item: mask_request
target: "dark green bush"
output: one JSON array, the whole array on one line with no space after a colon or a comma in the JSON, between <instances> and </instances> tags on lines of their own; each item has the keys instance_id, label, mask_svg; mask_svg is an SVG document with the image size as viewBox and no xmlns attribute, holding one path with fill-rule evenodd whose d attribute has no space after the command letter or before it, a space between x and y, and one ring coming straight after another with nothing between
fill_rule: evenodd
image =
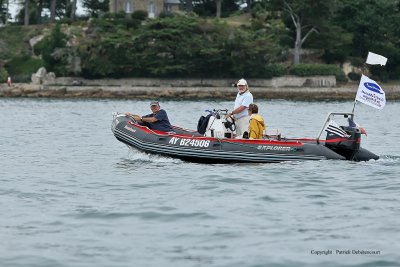
<instances>
[{"instance_id":1,"label":"dark green bush","mask_svg":"<svg viewBox=\"0 0 400 267\"><path fill-rule=\"evenodd\" d=\"M131 16L132 19L142 21L146 20L148 16L148 12L141 10L136 10L138 11L134 11Z\"/></svg>"},{"instance_id":2,"label":"dark green bush","mask_svg":"<svg viewBox=\"0 0 400 267\"><path fill-rule=\"evenodd\" d=\"M24 76L24 75L30 77L32 73L35 73L38 69L44 65L44 63L41 59L31 58L31 57L27 55L23 55L21 56L17 56L11 59L5 66L8 72L15 82L18 82L16 78L16 77L21 75Z\"/></svg>"},{"instance_id":3,"label":"dark green bush","mask_svg":"<svg viewBox=\"0 0 400 267\"><path fill-rule=\"evenodd\" d=\"M95 29L106 33L113 32L117 31L116 27L121 28L119 29L127 30L131 28L136 29L141 25L141 21L140 20L127 17L120 18L118 17L119 18L109 19L104 19L100 18L94 19L91 20L91 25L97 28Z\"/></svg>"},{"instance_id":4,"label":"dark green bush","mask_svg":"<svg viewBox=\"0 0 400 267\"><path fill-rule=\"evenodd\" d=\"M46 40L44 37L42 40L35 44L34 48L33 46L33 51L34 55L39 56L46 47Z\"/></svg>"},{"instance_id":5,"label":"dark green bush","mask_svg":"<svg viewBox=\"0 0 400 267\"><path fill-rule=\"evenodd\" d=\"M372 77L370 78L384 82L387 82L389 79L389 74L387 70L378 65L372 65L374 66L370 66L370 69L369 67Z\"/></svg>"},{"instance_id":6,"label":"dark green bush","mask_svg":"<svg viewBox=\"0 0 400 267\"><path fill-rule=\"evenodd\" d=\"M126 28L127 29L131 29L129 28L136 29L141 25L141 21L137 19L129 18L126 19L125 18L123 22Z\"/></svg>"},{"instance_id":7,"label":"dark green bush","mask_svg":"<svg viewBox=\"0 0 400 267\"><path fill-rule=\"evenodd\" d=\"M343 82L347 82L348 80L345 75L343 71L338 67L334 65L320 64L297 64L292 66L291 65L289 72L294 75L301 76L327 75L333 75L335 76L337 81Z\"/></svg>"},{"instance_id":8,"label":"dark green bush","mask_svg":"<svg viewBox=\"0 0 400 267\"><path fill-rule=\"evenodd\" d=\"M119 11L121 12L115 13L114 17L117 18L126 18L127 16L127 14L123 11Z\"/></svg>"},{"instance_id":9,"label":"dark green bush","mask_svg":"<svg viewBox=\"0 0 400 267\"><path fill-rule=\"evenodd\" d=\"M356 67L362 67L364 65L365 59L357 57L352 57L348 58L350 59L351 66L352 65Z\"/></svg>"},{"instance_id":10,"label":"dark green bush","mask_svg":"<svg viewBox=\"0 0 400 267\"><path fill-rule=\"evenodd\" d=\"M7 81L7 78L9 75L6 69L4 68L0 68L0 83L3 83Z\"/></svg>"},{"instance_id":11,"label":"dark green bush","mask_svg":"<svg viewBox=\"0 0 400 267\"><path fill-rule=\"evenodd\" d=\"M25 73L27 74L20 74L11 76L12 78L13 83L27 83L31 82L31 75L33 74L29 74Z\"/></svg>"},{"instance_id":12,"label":"dark green bush","mask_svg":"<svg viewBox=\"0 0 400 267\"><path fill-rule=\"evenodd\" d=\"M113 13L107 12L103 14L102 17L104 19L108 19L113 17Z\"/></svg>"},{"instance_id":13,"label":"dark green bush","mask_svg":"<svg viewBox=\"0 0 400 267\"><path fill-rule=\"evenodd\" d=\"M170 12L166 11L164 11L159 14L159 18L169 18L174 17L174 14Z\"/></svg>"},{"instance_id":14,"label":"dark green bush","mask_svg":"<svg viewBox=\"0 0 400 267\"><path fill-rule=\"evenodd\" d=\"M357 81L360 80L361 76L359 73L351 72L347 75L349 79L353 81Z\"/></svg>"},{"instance_id":15,"label":"dark green bush","mask_svg":"<svg viewBox=\"0 0 400 267\"><path fill-rule=\"evenodd\" d=\"M57 22L60 24L66 24L71 25L73 21L69 18L66 17L61 19Z\"/></svg>"},{"instance_id":16,"label":"dark green bush","mask_svg":"<svg viewBox=\"0 0 400 267\"><path fill-rule=\"evenodd\" d=\"M113 31L115 28L115 24L113 20L111 19L107 19L93 18L90 23L92 27L94 27L98 30L106 32Z\"/></svg>"},{"instance_id":17,"label":"dark green bush","mask_svg":"<svg viewBox=\"0 0 400 267\"><path fill-rule=\"evenodd\" d=\"M49 71L55 72L57 76L58 75L66 75L67 55L68 53L66 45L67 41L67 35L62 32L59 23L53 29L50 35L43 39L35 50L35 53L39 53L42 57L44 64L45 68Z\"/></svg>"},{"instance_id":18,"label":"dark green bush","mask_svg":"<svg viewBox=\"0 0 400 267\"><path fill-rule=\"evenodd\" d=\"M277 77L285 75L286 71L285 67L283 65L279 64L270 64L265 66L263 70L261 79L262 78L270 78Z\"/></svg>"}]
</instances>

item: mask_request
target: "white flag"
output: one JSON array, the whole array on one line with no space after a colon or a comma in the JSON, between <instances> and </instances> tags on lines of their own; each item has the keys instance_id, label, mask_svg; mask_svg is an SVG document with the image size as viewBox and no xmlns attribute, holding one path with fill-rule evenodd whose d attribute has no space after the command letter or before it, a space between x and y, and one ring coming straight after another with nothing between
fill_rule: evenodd
<instances>
[{"instance_id":1,"label":"white flag","mask_svg":"<svg viewBox=\"0 0 400 267\"><path fill-rule=\"evenodd\" d=\"M375 65L380 64L381 66L385 66L387 61L387 58L375 53L369 52L367 58L366 63L371 65Z\"/></svg>"},{"instance_id":2,"label":"white flag","mask_svg":"<svg viewBox=\"0 0 400 267\"><path fill-rule=\"evenodd\" d=\"M366 76L362 75L357 93L356 98L355 100L373 107L378 109L382 109L385 105L386 104L385 93L382 89L375 81L370 79Z\"/></svg>"}]
</instances>

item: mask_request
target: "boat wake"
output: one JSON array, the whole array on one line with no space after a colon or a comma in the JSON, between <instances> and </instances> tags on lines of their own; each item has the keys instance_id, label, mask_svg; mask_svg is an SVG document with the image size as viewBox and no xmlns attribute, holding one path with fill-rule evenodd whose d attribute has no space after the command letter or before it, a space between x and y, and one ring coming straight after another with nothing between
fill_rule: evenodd
<instances>
[{"instance_id":1,"label":"boat wake","mask_svg":"<svg viewBox=\"0 0 400 267\"><path fill-rule=\"evenodd\" d=\"M376 161L380 162L395 163L399 163L400 161L400 156L390 155L381 155L379 160Z\"/></svg>"},{"instance_id":2,"label":"boat wake","mask_svg":"<svg viewBox=\"0 0 400 267\"><path fill-rule=\"evenodd\" d=\"M159 155L150 154L143 152L140 151L132 147L129 147L129 159L130 161L141 162L145 162L164 163L182 163L182 160L174 158L171 158Z\"/></svg>"}]
</instances>

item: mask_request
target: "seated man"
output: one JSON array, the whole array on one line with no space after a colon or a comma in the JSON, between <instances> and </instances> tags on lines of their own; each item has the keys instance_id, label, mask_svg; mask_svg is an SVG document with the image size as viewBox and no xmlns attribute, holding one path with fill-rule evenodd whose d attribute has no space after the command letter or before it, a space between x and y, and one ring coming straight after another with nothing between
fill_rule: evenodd
<instances>
[{"instance_id":1,"label":"seated man","mask_svg":"<svg viewBox=\"0 0 400 267\"><path fill-rule=\"evenodd\" d=\"M265 129L265 124L264 120L262 116L258 114L258 106L255 104L250 104L249 106L248 113L250 117L248 133L248 138L251 139L262 139L263 137L263 132Z\"/></svg>"},{"instance_id":2,"label":"seated man","mask_svg":"<svg viewBox=\"0 0 400 267\"><path fill-rule=\"evenodd\" d=\"M150 106L152 113L144 116L133 115L129 113L125 113L125 115L130 116L131 116L142 125L148 126L150 129L155 130L167 132L173 131L172 125L170 123L167 114L165 110L161 109L158 101L154 101L150 103Z\"/></svg>"}]
</instances>

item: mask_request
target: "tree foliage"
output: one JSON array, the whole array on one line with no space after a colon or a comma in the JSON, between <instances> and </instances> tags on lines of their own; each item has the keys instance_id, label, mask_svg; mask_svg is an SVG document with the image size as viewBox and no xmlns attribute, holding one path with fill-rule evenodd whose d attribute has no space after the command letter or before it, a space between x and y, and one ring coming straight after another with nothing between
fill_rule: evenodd
<instances>
[{"instance_id":1,"label":"tree foliage","mask_svg":"<svg viewBox=\"0 0 400 267\"><path fill-rule=\"evenodd\" d=\"M217 14L217 7L216 0L199 0L193 2L194 4L193 11L200 16L205 17L215 17ZM238 6L236 2L233 0L219 0L221 5L221 12L220 17L227 17L234 12L238 10Z\"/></svg>"},{"instance_id":2,"label":"tree foliage","mask_svg":"<svg viewBox=\"0 0 400 267\"><path fill-rule=\"evenodd\" d=\"M5 66L9 74L12 78L14 82L26 82L30 81L31 75L31 74L36 72L39 68L43 66L43 62L41 59L33 58L28 55L21 55L13 57L10 61L7 62Z\"/></svg>"},{"instance_id":3,"label":"tree foliage","mask_svg":"<svg viewBox=\"0 0 400 267\"><path fill-rule=\"evenodd\" d=\"M47 70L55 72L58 75L68 75L67 66L67 59L69 55L68 51L66 48L67 36L62 32L59 24L56 24L52 31L50 35L46 37L39 43L35 49L36 53L41 55L45 66Z\"/></svg>"},{"instance_id":4,"label":"tree foliage","mask_svg":"<svg viewBox=\"0 0 400 267\"><path fill-rule=\"evenodd\" d=\"M0 0L0 24L6 24L7 21L9 16L8 5L8 1L6 0Z\"/></svg>"},{"instance_id":5,"label":"tree foliage","mask_svg":"<svg viewBox=\"0 0 400 267\"><path fill-rule=\"evenodd\" d=\"M250 32L246 30L232 28L217 22L208 22L204 20L191 17L176 16L162 19L151 20L144 26L124 33L120 32L113 34L104 34L92 40L87 40L80 50L82 59L84 74L91 77L111 76L118 77L130 76L143 77L228 77L242 75L249 77L262 77L267 73L274 73L265 68L267 64L276 62L276 59L280 52L279 45L274 41L275 35L260 31ZM116 29L109 28L113 33Z\"/></svg>"},{"instance_id":6,"label":"tree foliage","mask_svg":"<svg viewBox=\"0 0 400 267\"><path fill-rule=\"evenodd\" d=\"M92 17L99 17L100 14L105 13L109 11L109 0L105 0L101 1L97 0L83 0L82 3L82 5L85 9L88 14Z\"/></svg>"},{"instance_id":7,"label":"tree foliage","mask_svg":"<svg viewBox=\"0 0 400 267\"><path fill-rule=\"evenodd\" d=\"M4 67L0 67L0 83L3 83L7 81L7 78L9 75L7 71Z\"/></svg>"},{"instance_id":8,"label":"tree foliage","mask_svg":"<svg viewBox=\"0 0 400 267\"><path fill-rule=\"evenodd\" d=\"M381 79L394 78L398 78L400 59L400 52L399 48L400 42L400 17L399 2L392 0L377 0L373 1L353 0L340 0L336 14L334 23L344 29L346 32L351 33L351 46L347 46L347 49L342 49L348 52L348 56L361 58L365 59L369 51L384 55L389 58L388 64L385 68L377 67L371 67L372 74Z\"/></svg>"},{"instance_id":9,"label":"tree foliage","mask_svg":"<svg viewBox=\"0 0 400 267\"><path fill-rule=\"evenodd\" d=\"M303 45L311 35L313 33L317 33L327 31L329 30L329 21L333 14L333 10L335 7L335 1L319 0L264 0L266 3L266 7L270 10L275 10L280 12L284 16L284 20L288 28L292 30L292 34L294 41L293 47L294 51L294 60L293 58L294 65L300 63L300 55Z\"/></svg>"},{"instance_id":10,"label":"tree foliage","mask_svg":"<svg viewBox=\"0 0 400 267\"><path fill-rule=\"evenodd\" d=\"M324 63L339 65L351 61L354 67L365 68L365 59L369 50L390 58L385 68L373 66L368 68L375 79L396 79L400 70L400 5L398 0L378 0L372 1L356 0L263 0L252 3L250 12L251 20L238 25L237 20L203 18L202 16L215 17L215 0L181 1L190 9L192 5L200 18L192 13L185 16L165 12L157 19L148 19L145 11L136 11L131 17L122 12L116 14L102 13L107 10L108 0L100 1L84 0L85 7L89 10L92 17L88 22L80 22L88 28L81 37L69 33L71 38L77 41L67 46L61 31L53 33L34 48L45 62L47 68L60 74L69 74L70 58L77 55L81 58L82 74L87 77L230 77L240 76L265 78L282 74L291 63L305 62ZM50 8L50 0L29 0L29 24L42 23L47 19L41 15L43 10ZM224 0L222 3L221 16L228 16L233 12L242 13L248 10L238 11L237 2L230 0ZM72 1L57 1L57 20L70 15L68 7ZM299 68L321 73L326 69L318 65ZM314 52L313 56L301 57L303 52ZM11 58L3 49L0 56ZM24 9L20 14L20 23L24 20ZM5 0L0 1L0 7L4 7ZM291 61L291 52L294 56Z\"/></svg>"}]
</instances>

